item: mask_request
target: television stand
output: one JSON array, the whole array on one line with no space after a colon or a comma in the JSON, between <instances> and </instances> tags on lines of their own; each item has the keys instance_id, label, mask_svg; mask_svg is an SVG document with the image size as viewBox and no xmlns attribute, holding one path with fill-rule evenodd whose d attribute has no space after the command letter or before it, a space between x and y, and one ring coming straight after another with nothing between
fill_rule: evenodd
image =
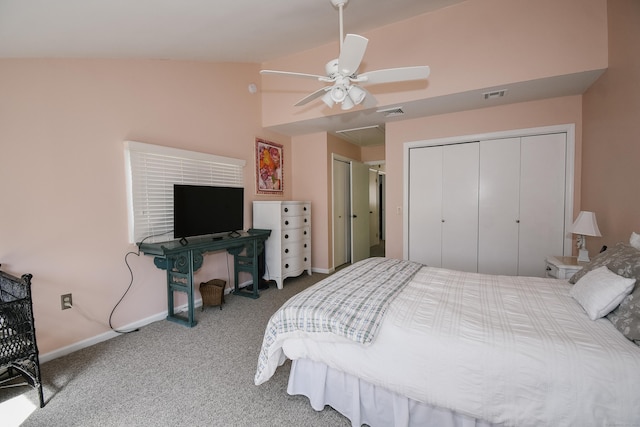
<instances>
[{"instance_id":1,"label":"television stand","mask_svg":"<svg viewBox=\"0 0 640 427\"><path fill-rule=\"evenodd\" d=\"M139 249L146 255L154 255L154 263L158 268L166 270L167 278L168 308L167 320L182 324L189 327L196 326L194 303L194 272L200 268L203 262L203 254L211 251L225 250L234 256L234 294L251 298L259 298L259 289L261 277L259 270L260 261L264 266L265 247L264 243L271 233L271 230L261 229L250 229L246 232L238 232L236 237L226 236L211 239L211 236L202 236L192 237L184 244L182 240L154 243L138 243ZM187 296L188 310L187 317L176 315L174 305L174 292L184 292ZM238 275L240 271L251 272L253 282L250 292L239 288Z\"/></svg>"}]
</instances>

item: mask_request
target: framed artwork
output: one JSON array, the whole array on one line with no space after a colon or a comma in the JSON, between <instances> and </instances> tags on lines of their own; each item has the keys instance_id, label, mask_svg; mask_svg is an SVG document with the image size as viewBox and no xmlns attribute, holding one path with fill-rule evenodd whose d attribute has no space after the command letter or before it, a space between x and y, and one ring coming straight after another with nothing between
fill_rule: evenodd
<instances>
[{"instance_id":1,"label":"framed artwork","mask_svg":"<svg viewBox=\"0 0 640 427\"><path fill-rule=\"evenodd\" d=\"M272 194L283 195L283 149L282 145L256 138L256 188L258 194Z\"/></svg>"}]
</instances>

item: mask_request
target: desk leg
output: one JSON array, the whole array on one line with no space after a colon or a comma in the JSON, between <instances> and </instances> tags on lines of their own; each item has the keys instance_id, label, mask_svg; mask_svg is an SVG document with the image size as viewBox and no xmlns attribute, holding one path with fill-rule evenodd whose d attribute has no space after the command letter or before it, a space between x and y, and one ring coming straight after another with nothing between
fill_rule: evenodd
<instances>
[{"instance_id":1,"label":"desk leg","mask_svg":"<svg viewBox=\"0 0 640 427\"><path fill-rule=\"evenodd\" d=\"M194 273L193 258L194 260L193 251L189 250L175 257L167 257L167 278L168 300L168 311L167 320L182 324L191 327L196 326L194 303L194 286L193 279ZM174 292L185 292L187 299L187 303L188 309L187 318L175 315L174 304ZM186 273L182 273L176 270L176 263L183 266L186 262Z\"/></svg>"},{"instance_id":2,"label":"desk leg","mask_svg":"<svg viewBox=\"0 0 640 427\"><path fill-rule=\"evenodd\" d=\"M238 295L256 299L259 298L259 293L258 289L260 279L259 275L258 260L259 252L262 252L260 245L257 238L254 238L243 246L228 249L228 252L234 256L234 279L235 283L233 295ZM253 281L252 287L252 291L239 288L239 271L243 271L251 273ZM242 251L246 248L246 255L241 255Z\"/></svg>"}]
</instances>

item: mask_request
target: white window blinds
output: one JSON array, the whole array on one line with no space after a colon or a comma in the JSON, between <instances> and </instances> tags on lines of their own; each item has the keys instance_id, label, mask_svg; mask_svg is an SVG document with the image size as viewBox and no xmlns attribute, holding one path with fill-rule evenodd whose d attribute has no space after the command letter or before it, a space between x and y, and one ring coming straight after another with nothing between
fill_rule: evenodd
<instances>
[{"instance_id":1,"label":"white window blinds","mask_svg":"<svg viewBox=\"0 0 640 427\"><path fill-rule=\"evenodd\" d=\"M177 184L243 187L243 169L246 160L225 157L132 141L124 141L127 179L128 213L129 225L129 242L134 243L144 240L152 242L173 239L173 185Z\"/></svg>"}]
</instances>

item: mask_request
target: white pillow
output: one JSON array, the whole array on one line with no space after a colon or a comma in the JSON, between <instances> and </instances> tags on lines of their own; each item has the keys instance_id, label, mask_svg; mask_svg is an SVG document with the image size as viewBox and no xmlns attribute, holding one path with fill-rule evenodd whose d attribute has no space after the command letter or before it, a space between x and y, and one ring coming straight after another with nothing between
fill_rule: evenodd
<instances>
[{"instance_id":1,"label":"white pillow","mask_svg":"<svg viewBox=\"0 0 640 427\"><path fill-rule=\"evenodd\" d=\"M636 249L640 250L640 234L638 234L634 232L633 231L630 237L630 245Z\"/></svg>"},{"instance_id":2,"label":"white pillow","mask_svg":"<svg viewBox=\"0 0 640 427\"><path fill-rule=\"evenodd\" d=\"M589 272L577 281L570 291L570 295L579 302L586 312L591 320L595 320L605 316L619 305L624 298L632 291L636 280L632 278L625 278L616 274L609 270L605 265Z\"/></svg>"}]
</instances>

